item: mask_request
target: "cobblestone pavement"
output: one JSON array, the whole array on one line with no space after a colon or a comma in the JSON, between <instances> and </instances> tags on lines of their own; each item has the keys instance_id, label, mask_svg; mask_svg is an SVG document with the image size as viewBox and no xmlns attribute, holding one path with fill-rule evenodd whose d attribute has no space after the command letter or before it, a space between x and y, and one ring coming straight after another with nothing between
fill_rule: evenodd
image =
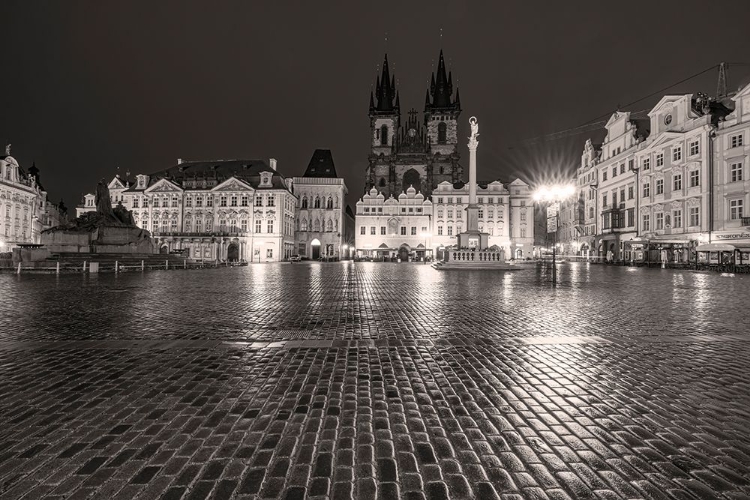
<instances>
[{"instance_id":1,"label":"cobblestone pavement","mask_svg":"<svg viewBox=\"0 0 750 500\"><path fill-rule=\"evenodd\" d=\"M0 436L0 498L184 498L481 499L750 498L750 311L748 307L750 277L571 264L562 268L560 287L551 289L546 271L532 267L512 273L436 271L425 265L359 263L318 263L225 269L79 276L0 275Z\"/></svg>"}]
</instances>

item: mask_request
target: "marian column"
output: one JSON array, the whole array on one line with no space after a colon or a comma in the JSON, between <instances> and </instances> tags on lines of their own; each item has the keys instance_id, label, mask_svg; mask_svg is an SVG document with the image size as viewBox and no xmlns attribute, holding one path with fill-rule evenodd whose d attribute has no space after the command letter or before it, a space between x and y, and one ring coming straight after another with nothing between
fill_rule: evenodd
<instances>
[{"instance_id":1,"label":"marian column","mask_svg":"<svg viewBox=\"0 0 750 500\"><path fill-rule=\"evenodd\" d=\"M478 218L479 207L477 202L476 152L478 145L478 122L475 117L471 117L469 121L471 128L471 134L468 145L470 153L469 174L469 204L467 208L467 230L458 236L458 243L460 248L470 248L480 250L488 248L488 234L479 231Z\"/></svg>"},{"instance_id":2,"label":"marian column","mask_svg":"<svg viewBox=\"0 0 750 500\"><path fill-rule=\"evenodd\" d=\"M469 139L468 147L470 152L469 167L469 207L467 208L468 216L468 221L467 232L478 232L478 212L476 191L477 189L476 166L476 153L478 145L478 122L476 118L472 116L469 121L472 133Z\"/></svg>"}]
</instances>

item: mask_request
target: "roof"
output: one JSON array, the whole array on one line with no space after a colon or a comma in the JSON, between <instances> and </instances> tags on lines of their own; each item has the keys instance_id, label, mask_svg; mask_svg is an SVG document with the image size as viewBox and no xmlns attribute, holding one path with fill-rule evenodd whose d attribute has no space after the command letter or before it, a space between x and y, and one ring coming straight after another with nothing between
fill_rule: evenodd
<instances>
[{"instance_id":1,"label":"roof","mask_svg":"<svg viewBox=\"0 0 750 500\"><path fill-rule=\"evenodd\" d=\"M192 161L183 162L167 169L150 174L149 187L155 184L162 179L166 179L185 188L184 180L216 179L216 186L233 177L243 180L255 188L260 185L260 172L273 172L272 188L288 190L283 176L277 171L270 167L265 160L249 159L238 159L234 160ZM132 184L129 192L134 190Z\"/></svg>"},{"instance_id":2,"label":"roof","mask_svg":"<svg viewBox=\"0 0 750 500\"><path fill-rule=\"evenodd\" d=\"M319 177L336 178L338 177L336 172L331 150L327 149L316 149L313 154L303 177Z\"/></svg>"}]
</instances>

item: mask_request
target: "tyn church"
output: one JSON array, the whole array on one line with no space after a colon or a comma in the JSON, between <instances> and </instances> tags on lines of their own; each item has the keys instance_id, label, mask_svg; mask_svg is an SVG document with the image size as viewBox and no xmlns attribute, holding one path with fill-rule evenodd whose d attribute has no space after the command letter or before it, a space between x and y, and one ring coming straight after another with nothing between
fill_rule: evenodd
<instances>
[{"instance_id":1,"label":"tyn church","mask_svg":"<svg viewBox=\"0 0 750 500\"><path fill-rule=\"evenodd\" d=\"M369 111L372 139L365 188L366 194L374 187L388 199L391 195L396 198L411 186L428 198L440 182L456 183L462 181L462 168L459 164L457 121L461 111L459 92L457 87L454 98L451 72L447 72L442 50L441 51L436 75L433 71L430 87L426 92L424 114L424 125L419 123L416 109L410 109L406 123L402 124L398 91L395 87L395 76L390 75L388 60L386 53L381 76L377 78L375 96L371 91Z\"/></svg>"}]
</instances>

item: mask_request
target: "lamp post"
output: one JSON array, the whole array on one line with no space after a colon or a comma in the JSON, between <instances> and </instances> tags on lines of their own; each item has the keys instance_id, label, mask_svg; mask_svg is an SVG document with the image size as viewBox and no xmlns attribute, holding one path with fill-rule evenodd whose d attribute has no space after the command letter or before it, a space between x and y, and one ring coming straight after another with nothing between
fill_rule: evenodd
<instances>
[{"instance_id":1,"label":"lamp post","mask_svg":"<svg viewBox=\"0 0 750 500\"><path fill-rule=\"evenodd\" d=\"M547 233L552 232L554 236L553 243L553 252L552 275L553 287L556 287L557 282L556 269L556 256L557 242L556 235L559 224L559 217L560 203L567 199L575 193L575 186L571 184L564 185L540 186L535 192L533 196L534 200L547 203Z\"/></svg>"},{"instance_id":2,"label":"lamp post","mask_svg":"<svg viewBox=\"0 0 750 500\"><path fill-rule=\"evenodd\" d=\"M426 266L427 260L427 241L430 236L431 238L431 233L425 232L423 233L421 233L421 235L425 240L425 253L423 261L423 262Z\"/></svg>"}]
</instances>

